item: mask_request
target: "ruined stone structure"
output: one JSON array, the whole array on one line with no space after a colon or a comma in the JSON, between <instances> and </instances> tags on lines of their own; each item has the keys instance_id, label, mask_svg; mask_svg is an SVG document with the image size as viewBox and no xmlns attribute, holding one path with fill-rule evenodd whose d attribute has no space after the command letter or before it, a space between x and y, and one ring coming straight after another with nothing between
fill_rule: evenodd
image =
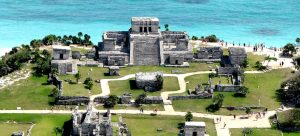
<instances>
[{"instance_id":1,"label":"ruined stone structure","mask_svg":"<svg viewBox=\"0 0 300 136\"><path fill-rule=\"evenodd\" d=\"M231 65L233 66L238 65L238 66L242 66L245 61L246 59L247 61L247 54L245 50L245 48L239 47L230 47L228 48L229 56L229 60Z\"/></svg>"},{"instance_id":2,"label":"ruined stone structure","mask_svg":"<svg viewBox=\"0 0 300 136\"><path fill-rule=\"evenodd\" d=\"M221 47L201 47L197 48L196 58L204 61L221 61L221 59L223 55L223 49L222 51Z\"/></svg>"},{"instance_id":3,"label":"ruined stone structure","mask_svg":"<svg viewBox=\"0 0 300 136\"><path fill-rule=\"evenodd\" d=\"M154 17L132 17L131 22L131 28L127 31L113 31L105 32L102 37L102 42L99 43L99 50L98 54L99 61L105 64L110 66L115 65L121 66L126 64L135 65L163 65L167 64L182 65L183 62L192 60L193 56L191 44L190 46L189 41L188 35L184 32L176 31L160 31L159 19Z\"/></svg>"},{"instance_id":4,"label":"ruined stone structure","mask_svg":"<svg viewBox=\"0 0 300 136\"><path fill-rule=\"evenodd\" d=\"M81 59L81 55L80 51L72 51L72 59Z\"/></svg>"},{"instance_id":5,"label":"ruined stone structure","mask_svg":"<svg viewBox=\"0 0 300 136\"><path fill-rule=\"evenodd\" d=\"M22 131L17 131L19 132L15 132L10 136L25 136L25 133Z\"/></svg>"},{"instance_id":6,"label":"ruined stone structure","mask_svg":"<svg viewBox=\"0 0 300 136\"><path fill-rule=\"evenodd\" d=\"M136 87L140 89L144 89L146 91L157 91L161 89L163 85L163 73L161 72L153 72L145 73L139 72L141 73L136 73L135 75Z\"/></svg>"},{"instance_id":7,"label":"ruined stone structure","mask_svg":"<svg viewBox=\"0 0 300 136\"><path fill-rule=\"evenodd\" d=\"M120 74L119 73L119 69L121 69L117 66L111 66L107 68L109 69L108 74L111 76L119 76Z\"/></svg>"},{"instance_id":8,"label":"ruined stone structure","mask_svg":"<svg viewBox=\"0 0 300 136\"><path fill-rule=\"evenodd\" d=\"M109 111L105 113L95 112L90 109L86 110L88 111L84 113L79 113L77 108L72 114L73 127L71 135L74 136L113 136L113 131L111 123L111 115Z\"/></svg>"},{"instance_id":9,"label":"ruined stone structure","mask_svg":"<svg viewBox=\"0 0 300 136\"><path fill-rule=\"evenodd\" d=\"M51 62L52 67L57 69L59 74L63 75L66 74L76 74L78 72L77 67L77 61L72 59L71 50L72 49L68 46L67 46L55 45L57 46L53 46L53 60Z\"/></svg>"},{"instance_id":10,"label":"ruined stone structure","mask_svg":"<svg viewBox=\"0 0 300 136\"><path fill-rule=\"evenodd\" d=\"M204 136L206 132L205 130L206 124L205 126L205 122L185 122L184 131L184 136Z\"/></svg>"}]
</instances>

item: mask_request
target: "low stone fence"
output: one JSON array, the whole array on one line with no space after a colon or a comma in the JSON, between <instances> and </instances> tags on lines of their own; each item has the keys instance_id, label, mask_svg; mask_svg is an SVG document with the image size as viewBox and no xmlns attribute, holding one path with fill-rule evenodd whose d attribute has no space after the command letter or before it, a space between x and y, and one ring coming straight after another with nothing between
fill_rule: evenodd
<instances>
[{"instance_id":1,"label":"low stone fence","mask_svg":"<svg viewBox=\"0 0 300 136\"><path fill-rule=\"evenodd\" d=\"M107 102L107 100L109 96L99 96L95 98L94 101L95 102L99 104L103 104L106 100Z\"/></svg>"},{"instance_id":2,"label":"low stone fence","mask_svg":"<svg viewBox=\"0 0 300 136\"><path fill-rule=\"evenodd\" d=\"M56 97L55 102L56 105L79 105L83 104L86 105L88 104L90 100L89 97L81 96L58 96L60 97Z\"/></svg>"},{"instance_id":3,"label":"low stone fence","mask_svg":"<svg viewBox=\"0 0 300 136\"><path fill-rule=\"evenodd\" d=\"M161 96L148 96L143 100L142 104L163 104L163 100Z\"/></svg>"},{"instance_id":4,"label":"low stone fence","mask_svg":"<svg viewBox=\"0 0 300 136\"><path fill-rule=\"evenodd\" d=\"M210 63L211 62L212 63L217 62L221 62L221 59L196 59L194 58L192 62L197 62L206 63Z\"/></svg>"},{"instance_id":5,"label":"low stone fence","mask_svg":"<svg viewBox=\"0 0 300 136\"><path fill-rule=\"evenodd\" d=\"M213 94L208 93L204 93L199 95L194 95L180 96L170 96L169 95L168 100L179 100L194 99L209 99L213 97Z\"/></svg>"},{"instance_id":6,"label":"low stone fence","mask_svg":"<svg viewBox=\"0 0 300 136\"><path fill-rule=\"evenodd\" d=\"M236 92L240 90L240 88L241 90L243 86L241 85L237 85L223 84L218 84L220 85L215 85L215 90L221 92Z\"/></svg>"}]
</instances>

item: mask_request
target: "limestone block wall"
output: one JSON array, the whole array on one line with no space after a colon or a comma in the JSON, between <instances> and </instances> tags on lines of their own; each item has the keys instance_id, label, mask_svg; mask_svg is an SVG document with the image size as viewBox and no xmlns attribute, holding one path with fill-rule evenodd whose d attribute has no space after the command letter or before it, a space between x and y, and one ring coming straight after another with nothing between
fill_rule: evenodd
<instances>
[{"instance_id":1,"label":"limestone block wall","mask_svg":"<svg viewBox=\"0 0 300 136\"><path fill-rule=\"evenodd\" d=\"M89 97L81 96L58 96L60 97L56 97L55 102L56 105L78 105L82 104L86 105L88 104L90 100Z\"/></svg>"},{"instance_id":2,"label":"limestone block wall","mask_svg":"<svg viewBox=\"0 0 300 136\"><path fill-rule=\"evenodd\" d=\"M133 65L160 65L160 48L159 36L157 35L153 36L135 36L131 37L130 43L131 42L134 44L131 44L132 52L130 52L130 55L134 56L131 58L134 60L130 60Z\"/></svg>"},{"instance_id":3,"label":"limestone block wall","mask_svg":"<svg viewBox=\"0 0 300 136\"><path fill-rule=\"evenodd\" d=\"M209 99L213 97L213 94L209 93L203 93L198 95L194 95L180 96L170 96L169 95L168 100L179 100L194 99Z\"/></svg>"},{"instance_id":4,"label":"limestone block wall","mask_svg":"<svg viewBox=\"0 0 300 136\"><path fill-rule=\"evenodd\" d=\"M70 50L60 49L53 49L53 60L66 60L70 58L71 56L71 51Z\"/></svg>"},{"instance_id":5,"label":"limestone block wall","mask_svg":"<svg viewBox=\"0 0 300 136\"><path fill-rule=\"evenodd\" d=\"M163 100L161 96L147 96L142 102L142 104L163 104Z\"/></svg>"},{"instance_id":6,"label":"limestone block wall","mask_svg":"<svg viewBox=\"0 0 300 136\"><path fill-rule=\"evenodd\" d=\"M185 126L184 129L184 136L205 136L205 127L199 127Z\"/></svg>"},{"instance_id":7,"label":"limestone block wall","mask_svg":"<svg viewBox=\"0 0 300 136\"><path fill-rule=\"evenodd\" d=\"M241 85L230 85L224 84L220 84L215 86L216 90L216 91L223 92L236 92L242 89L243 86Z\"/></svg>"}]
</instances>

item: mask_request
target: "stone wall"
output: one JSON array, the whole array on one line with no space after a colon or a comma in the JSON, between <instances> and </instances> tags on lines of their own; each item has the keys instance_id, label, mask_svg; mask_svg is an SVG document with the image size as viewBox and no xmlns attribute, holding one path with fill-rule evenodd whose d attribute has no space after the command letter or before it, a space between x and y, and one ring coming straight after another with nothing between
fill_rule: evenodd
<instances>
[{"instance_id":1,"label":"stone wall","mask_svg":"<svg viewBox=\"0 0 300 136\"><path fill-rule=\"evenodd\" d=\"M88 105L89 101L90 101L89 97L81 96L58 96L60 97L56 97L55 102L56 105L82 105L80 104Z\"/></svg>"},{"instance_id":2,"label":"stone wall","mask_svg":"<svg viewBox=\"0 0 300 136\"><path fill-rule=\"evenodd\" d=\"M147 96L142 102L142 104L163 104L163 100L161 96Z\"/></svg>"},{"instance_id":3,"label":"stone wall","mask_svg":"<svg viewBox=\"0 0 300 136\"><path fill-rule=\"evenodd\" d=\"M245 72L239 67L218 67L216 70L216 71L219 76L222 75L231 75L236 74L240 75L240 74Z\"/></svg>"},{"instance_id":4,"label":"stone wall","mask_svg":"<svg viewBox=\"0 0 300 136\"><path fill-rule=\"evenodd\" d=\"M72 59L81 59L81 55L80 51L72 51Z\"/></svg>"},{"instance_id":5,"label":"stone wall","mask_svg":"<svg viewBox=\"0 0 300 136\"><path fill-rule=\"evenodd\" d=\"M198 95L194 95L180 96L170 96L169 95L168 100L179 100L194 99L209 99L213 97L213 94L209 93L205 93Z\"/></svg>"},{"instance_id":6,"label":"stone wall","mask_svg":"<svg viewBox=\"0 0 300 136\"><path fill-rule=\"evenodd\" d=\"M223 49L222 51L221 47L199 47L197 50L197 59L221 59L221 58L223 55Z\"/></svg>"},{"instance_id":7,"label":"stone wall","mask_svg":"<svg viewBox=\"0 0 300 136\"><path fill-rule=\"evenodd\" d=\"M70 48L62 46L60 47L62 48L58 47L56 48L55 46L53 49L53 53L52 57L53 55L53 60L66 60L70 58L71 58L71 52Z\"/></svg>"},{"instance_id":8,"label":"stone wall","mask_svg":"<svg viewBox=\"0 0 300 136\"><path fill-rule=\"evenodd\" d=\"M242 89L243 86L241 85L232 85L221 84L214 86L217 88L214 90L221 92L236 92Z\"/></svg>"}]
</instances>

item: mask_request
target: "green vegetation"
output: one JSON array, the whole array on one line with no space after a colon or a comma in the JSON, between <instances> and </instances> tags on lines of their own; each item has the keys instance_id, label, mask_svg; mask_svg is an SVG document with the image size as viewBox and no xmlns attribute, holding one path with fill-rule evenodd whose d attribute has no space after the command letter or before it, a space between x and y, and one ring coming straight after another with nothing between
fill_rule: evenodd
<instances>
[{"instance_id":1,"label":"green vegetation","mask_svg":"<svg viewBox=\"0 0 300 136\"><path fill-rule=\"evenodd\" d=\"M300 109L292 109L294 110L290 110L278 113L278 121L281 127L287 128L291 127L292 128L300 128Z\"/></svg>"},{"instance_id":2,"label":"green vegetation","mask_svg":"<svg viewBox=\"0 0 300 136\"><path fill-rule=\"evenodd\" d=\"M257 70L257 69L256 65L257 61L262 62L265 60L265 56L260 55L256 55L252 53L247 53L248 67L244 69L247 71L253 70Z\"/></svg>"},{"instance_id":3,"label":"green vegetation","mask_svg":"<svg viewBox=\"0 0 300 136\"><path fill-rule=\"evenodd\" d=\"M130 80L114 81L110 81L109 84L110 90L112 95L121 95L127 92L128 92L132 94L132 98L136 98L136 97L144 92L144 90L142 89L136 89L134 85L134 80L132 79L128 79ZM147 95L152 96L160 96L160 93L163 91L175 91L179 90L179 88L178 79L175 77L164 77L163 89L160 91L151 92L147 92Z\"/></svg>"},{"instance_id":4,"label":"green vegetation","mask_svg":"<svg viewBox=\"0 0 300 136\"><path fill-rule=\"evenodd\" d=\"M0 121L3 122L8 121L25 122L32 122L36 124L33 128L32 131L32 135L35 136L55 136L55 133L54 128L59 127L59 128L63 128L64 127L64 123L70 120L72 116L68 115L62 115L44 114L0 114ZM1 134L3 134L2 131L3 133L2 129L5 130L7 129L0 127ZM7 128L10 129L12 128Z\"/></svg>"},{"instance_id":5,"label":"green vegetation","mask_svg":"<svg viewBox=\"0 0 300 136\"><path fill-rule=\"evenodd\" d=\"M186 121L192 121L193 117L193 115L190 111L186 113L185 118Z\"/></svg>"},{"instance_id":6,"label":"green vegetation","mask_svg":"<svg viewBox=\"0 0 300 136\"><path fill-rule=\"evenodd\" d=\"M0 123L0 129L1 135L5 136L9 136L14 132L19 131L28 132L26 131L30 128L31 124L22 124L6 123Z\"/></svg>"},{"instance_id":7,"label":"green vegetation","mask_svg":"<svg viewBox=\"0 0 300 136\"><path fill-rule=\"evenodd\" d=\"M155 135L172 136L178 135L179 131L181 131L177 128L182 126L182 123L186 122L185 121L185 117L171 116L161 116L131 115L122 115L123 119L123 121L127 124L129 129L132 133L133 136L151 136ZM206 132L211 136L217 136L216 132L215 127L213 123L213 120L201 118L193 118L193 121L204 121L206 124ZM157 129L162 129L162 131L157 131Z\"/></svg>"},{"instance_id":8,"label":"green vegetation","mask_svg":"<svg viewBox=\"0 0 300 136\"><path fill-rule=\"evenodd\" d=\"M247 136L249 135L250 136L265 136L267 133L267 136L281 136L281 132L279 130L273 129L257 128L249 128L253 131L252 132L251 134L247 134ZM231 135L232 136L244 136L243 130L245 129L235 128L234 129L230 129Z\"/></svg>"},{"instance_id":9,"label":"green vegetation","mask_svg":"<svg viewBox=\"0 0 300 136\"><path fill-rule=\"evenodd\" d=\"M104 103L104 107L107 108L112 108L117 104L119 99L118 96L114 95L110 95L106 101Z\"/></svg>"},{"instance_id":10,"label":"green vegetation","mask_svg":"<svg viewBox=\"0 0 300 136\"><path fill-rule=\"evenodd\" d=\"M1 102L0 105L0 109L9 109L14 110L18 107L20 107L23 109L50 109L50 103L54 101L54 98L50 96L54 87L55 86L46 84L47 78L46 76L36 77L32 76L27 79L16 82L12 85L0 90L0 98Z\"/></svg>"},{"instance_id":11,"label":"green vegetation","mask_svg":"<svg viewBox=\"0 0 300 136\"><path fill-rule=\"evenodd\" d=\"M85 54L90 50L83 48L71 46L71 50L74 51L78 51L82 54Z\"/></svg>"},{"instance_id":12,"label":"green vegetation","mask_svg":"<svg viewBox=\"0 0 300 136\"><path fill-rule=\"evenodd\" d=\"M208 35L210 36L206 36L204 39L205 41L210 42L218 42L220 40L215 36L217 35Z\"/></svg>"},{"instance_id":13,"label":"green vegetation","mask_svg":"<svg viewBox=\"0 0 300 136\"><path fill-rule=\"evenodd\" d=\"M290 69L280 69L276 70L272 70L272 71L260 74L245 74L245 80L244 85L250 90L246 97L235 97L233 92L215 92L215 96L219 94L223 94L224 96L223 106L251 106L255 105L258 106L260 101L261 106L269 107L267 108L271 109L275 109L280 107L280 103L276 98L276 90L280 88L280 85L283 80L288 77L292 74ZM205 108L209 106L213 101L210 99L201 99L199 100L176 100L172 102L173 106L176 111L185 111L200 112L204 113L207 112ZM190 82L187 85L187 89L193 89L196 85L204 82L205 84L208 79L207 73L202 75L198 75L190 76L186 78L186 82ZM215 114L225 114L225 115L234 113L237 114L245 114L245 111L230 111L221 108L219 111L215 112Z\"/></svg>"},{"instance_id":14,"label":"green vegetation","mask_svg":"<svg viewBox=\"0 0 300 136\"><path fill-rule=\"evenodd\" d=\"M284 56L291 56L292 58L293 54L297 53L297 52L296 48L293 44L289 43L287 44L283 47L283 51L282 52Z\"/></svg>"},{"instance_id":15,"label":"green vegetation","mask_svg":"<svg viewBox=\"0 0 300 136\"><path fill-rule=\"evenodd\" d=\"M299 107L300 105L299 99L300 97L300 74L298 71L297 73L293 75L283 82L281 85L282 88L278 90L277 97L278 95L279 100L286 103L296 105L294 106ZM284 88L288 87L287 88L287 89Z\"/></svg>"}]
</instances>

